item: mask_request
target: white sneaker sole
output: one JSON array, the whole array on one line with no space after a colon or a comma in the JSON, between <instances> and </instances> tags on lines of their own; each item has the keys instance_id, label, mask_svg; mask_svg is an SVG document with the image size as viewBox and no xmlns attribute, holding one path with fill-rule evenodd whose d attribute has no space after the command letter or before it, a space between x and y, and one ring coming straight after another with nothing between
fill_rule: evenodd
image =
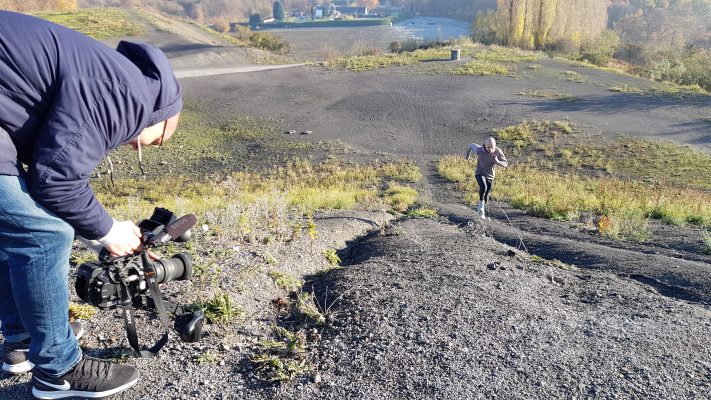
<instances>
[{"instance_id":1,"label":"white sneaker sole","mask_svg":"<svg viewBox=\"0 0 711 400\"><path fill-rule=\"evenodd\" d=\"M70 398L74 397L83 398L100 398L112 395L126 390L132 387L138 382L138 377L136 379L121 386L113 389L101 392L91 392L71 390L64 391L60 390L52 391L45 391L37 389L33 387L32 392L33 396L38 399L44 399L48 400Z\"/></svg>"},{"instance_id":2,"label":"white sneaker sole","mask_svg":"<svg viewBox=\"0 0 711 400\"><path fill-rule=\"evenodd\" d=\"M12 375L17 375L26 373L30 371L35 365L28 361L23 362L18 364L11 364L3 363L2 368L3 371L8 373Z\"/></svg>"},{"instance_id":3,"label":"white sneaker sole","mask_svg":"<svg viewBox=\"0 0 711 400\"><path fill-rule=\"evenodd\" d=\"M8 373L12 375L17 375L26 373L30 371L34 366L34 364L28 361L24 361L24 362L17 364L12 365L12 364L3 363L2 368L3 371ZM84 335L85 331L82 325L79 329L75 334L77 341Z\"/></svg>"}]
</instances>

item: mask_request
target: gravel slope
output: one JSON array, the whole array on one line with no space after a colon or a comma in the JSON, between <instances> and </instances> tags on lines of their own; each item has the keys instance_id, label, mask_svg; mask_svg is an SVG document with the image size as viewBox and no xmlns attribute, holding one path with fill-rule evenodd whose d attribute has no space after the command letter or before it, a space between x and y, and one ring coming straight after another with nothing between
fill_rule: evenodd
<instances>
[{"instance_id":1,"label":"gravel slope","mask_svg":"<svg viewBox=\"0 0 711 400\"><path fill-rule=\"evenodd\" d=\"M280 390L276 398L371 399L573 398L704 399L711 389L711 350L707 342L711 331L711 313L708 308L664 297L642 284L603 272L560 268L532 263L520 255L507 257L508 248L481 234L481 226L461 229L447 223L421 220L402 222L382 236L373 237L351 248L350 267L333 273L319 285L323 297L327 287L331 298L342 295L334 309L335 322L318 347L321 383Z\"/></svg>"}]
</instances>

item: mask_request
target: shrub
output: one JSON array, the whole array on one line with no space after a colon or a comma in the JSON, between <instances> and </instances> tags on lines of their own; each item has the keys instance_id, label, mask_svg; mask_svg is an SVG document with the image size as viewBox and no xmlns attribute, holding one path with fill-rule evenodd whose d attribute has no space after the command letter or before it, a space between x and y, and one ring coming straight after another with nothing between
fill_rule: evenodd
<instances>
[{"instance_id":1,"label":"shrub","mask_svg":"<svg viewBox=\"0 0 711 400\"><path fill-rule=\"evenodd\" d=\"M585 42L581 47L580 54L580 59L601 66L606 66L611 61L614 54L619 47L620 39L616 32L609 30L605 30L596 39Z\"/></svg>"},{"instance_id":2,"label":"shrub","mask_svg":"<svg viewBox=\"0 0 711 400\"><path fill-rule=\"evenodd\" d=\"M250 40L254 47L265 50L281 54L286 54L289 50L289 44L284 40L278 36L270 33L264 32L253 33Z\"/></svg>"}]
</instances>

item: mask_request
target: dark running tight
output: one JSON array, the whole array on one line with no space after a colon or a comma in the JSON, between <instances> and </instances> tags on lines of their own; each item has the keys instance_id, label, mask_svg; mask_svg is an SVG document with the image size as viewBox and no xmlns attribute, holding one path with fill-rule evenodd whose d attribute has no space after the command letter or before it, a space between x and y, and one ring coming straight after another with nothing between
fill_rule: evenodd
<instances>
[{"instance_id":1,"label":"dark running tight","mask_svg":"<svg viewBox=\"0 0 711 400\"><path fill-rule=\"evenodd\" d=\"M493 179L485 177L481 175L475 175L475 177L479 186L479 194L480 200L482 200L486 203L488 203L489 197L493 184Z\"/></svg>"}]
</instances>

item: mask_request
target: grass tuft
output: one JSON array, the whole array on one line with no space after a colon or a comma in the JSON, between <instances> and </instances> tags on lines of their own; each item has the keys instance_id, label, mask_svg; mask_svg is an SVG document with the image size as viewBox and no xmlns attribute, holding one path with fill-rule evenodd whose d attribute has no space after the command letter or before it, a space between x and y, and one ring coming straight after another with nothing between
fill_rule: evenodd
<instances>
[{"instance_id":1,"label":"grass tuft","mask_svg":"<svg viewBox=\"0 0 711 400\"><path fill-rule=\"evenodd\" d=\"M395 183L391 183L385 194L385 200L387 204L391 206L393 210L399 213L403 213L408 210L408 208L414 204L417 199L417 192L415 189Z\"/></svg>"},{"instance_id":2,"label":"grass tuft","mask_svg":"<svg viewBox=\"0 0 711 400\"><path fill-rule=\"evenodd\" d=\"M575 101L575 97L571 95L567 94L558 93L550 90L529 90L527 91L523 91L519 93L520 96L536 98L542 98L554 100L564 101L568 101L570 102Z\"/></svg>"},{"instance_id":3,"label":"grass tuft","mask_svg":"<svg viewBox=\"0 0 711 400\"><path fill-rule=\"evenodd\" d=\"M512 77L516 75L507 67L503 65L488 61L476 60L472 60L459 67L452 69L452 74L457 75L467 75L490 76L508 76Z\"/></svg>"},{"instance_id":4,"label":"grass tuft","mask_svg":"<svg viewBox=\"0 0 711 400\"><path fill-rule=\"evenodd\" d=\"M198 303L208 321L212 323L220 324L224 324L244 318L245 314L244 310L240 306L233 303L228 293L224 292L216 293L213 298L202 303Z\"/></svg>"},{"instance_id":5,"label":"grass tuft","mask_svg":"<svg viewBox=\"0 0 711 400\"><path fill-rule=\"evenodd\" d=\"M325 250L324 251L324 255L328 262L333 266L339 266L342 260L340 258L337 254L336 250L334 249L327 249Z\"/></svg>"},{"instance_id":6,"label":"grass tuft","mask_svg":"<svg viewBox=\"0 0 711 400\"><path fill-rule=\"evenodd\" d=\"M295 291L301 289L303 282L301 279L285 273L276 271L272 271L267 274L274 280L274 282L277 286L288 291Z\"/></svg>"},{"instance_id":7,"label":"grass tuft","mask_svg":"<svg viewBox=\"0 0 711 400\"><path fill-rule=\"evenodd\" d=\"M96 315L97 309L90 305L86 305L74 303L70 303L68 311L70 321L81 320L90 320Z\"/></svg>"}]
</instances>

